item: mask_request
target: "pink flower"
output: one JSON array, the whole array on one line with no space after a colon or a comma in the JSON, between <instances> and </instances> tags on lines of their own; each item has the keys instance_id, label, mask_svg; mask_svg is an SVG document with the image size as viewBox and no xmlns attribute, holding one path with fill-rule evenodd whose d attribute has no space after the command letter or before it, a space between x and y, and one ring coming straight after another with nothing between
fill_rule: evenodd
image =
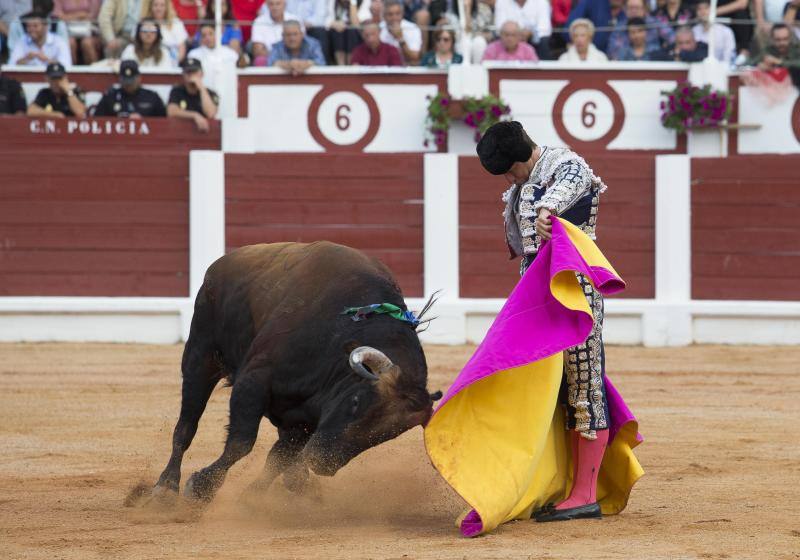
<instances>
[{"instance_id":1,"label":"pink flower","mask_svg":"<svg viewBox=\"0 0 800 560\"><path fill-rule=\"evenodd\" d=\"M501 109L496 105L491 106L491 111L494 117L500 117L503 113Z\"/></svg>"},{"instance_id":2,"label":"pink flower","mask_svg":"<svg viewBox=\"0 0 800 560\"><path fill-rule=\"evenodd\" d=\"M449 105L449 99L445 97L443 97L440 101L440 102L442 106L446 106Z\"/></svg>"}]
</instances>

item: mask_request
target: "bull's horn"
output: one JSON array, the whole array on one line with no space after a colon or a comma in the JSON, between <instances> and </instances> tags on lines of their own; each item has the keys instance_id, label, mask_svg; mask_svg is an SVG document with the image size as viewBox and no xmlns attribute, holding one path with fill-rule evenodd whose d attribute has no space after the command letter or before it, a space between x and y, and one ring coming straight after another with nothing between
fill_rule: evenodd
<instances>
[{"instance_id":1,"label":"bull's horn","mask_svg":"<svg viewBox=\"0 0 800 560\"><path fill-rule=\"evenodd\" d=\"M349 363L354 372L360 376L372 381L377 381L380 374L394 365L392 361L384 354L377 349L367 346L363 346L355 349L350 353ZM365 363L369 368L365 367Z\"/></svg>"}]
</instances>

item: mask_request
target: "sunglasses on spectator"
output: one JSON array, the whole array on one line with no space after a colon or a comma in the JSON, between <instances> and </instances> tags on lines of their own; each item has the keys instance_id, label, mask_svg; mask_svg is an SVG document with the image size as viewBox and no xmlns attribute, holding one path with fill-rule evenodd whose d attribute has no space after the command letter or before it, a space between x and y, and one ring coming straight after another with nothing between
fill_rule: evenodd
<instances>
[{"instance_id":1,"label":"sunglasses on spectator","mask_svg":"<svg viewBox=\"0 0 800 560\"><path fill-rule=\"evenodd\" d=\"M144 28L144 27L139 31L142 33L152 33L154 34L158 32L158 29L156 28L150 27Z\"/></svg>"}]
</instances>

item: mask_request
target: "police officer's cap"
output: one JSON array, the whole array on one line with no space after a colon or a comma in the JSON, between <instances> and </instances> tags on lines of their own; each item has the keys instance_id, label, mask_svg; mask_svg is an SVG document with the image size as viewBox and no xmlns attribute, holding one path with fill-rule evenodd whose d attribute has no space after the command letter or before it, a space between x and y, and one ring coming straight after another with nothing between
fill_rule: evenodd
<instances>
[{"instance_id":1,"label":"police officer's cap","mask_svg":"<svg viewBox=\"0 0 800 560\"><path fill-rule=\"evenodd\" d=\"M134 60L125 60L120 63L120 79L122 83L130 83L135 81L136 77L140 75L139 67L138 63Z\"/></svg>"},{"instance_id":2,"label":"police officer's cap","mask_svg":"<svg viewBox=\"0 0 800 560\"><path fill-rule=\"evenodd\" d=\"M64 66L58 62L52 62L47 65L46 70L46 74L48 78L53 79L58 79L66 75L66 71Z\"/></svg>"},{"instance_id":3,"label":"police officer's cap","mask_svg":"<svg viewBox=\"0 0 800 560\"><path fill-rule=\"evenodd\" d=\"M490 173L494 175L501 175L507 173L516 162L525 162L530 159L533 149L533 144L520 123L516 121L503 121L490 126L477 145L476 150L482 165Z\"/></svg>"},{"instance_id":4,"label":"police officer's cap","mask_svg":"<svg viewBox=\"0 0 800 560\"><path fill-rule=\"evenodd\" d=\"M201 61L195 58L188 58L181 64L184 73L189 73L202 70L202 66Z\"/></svg>"}]
</instances>

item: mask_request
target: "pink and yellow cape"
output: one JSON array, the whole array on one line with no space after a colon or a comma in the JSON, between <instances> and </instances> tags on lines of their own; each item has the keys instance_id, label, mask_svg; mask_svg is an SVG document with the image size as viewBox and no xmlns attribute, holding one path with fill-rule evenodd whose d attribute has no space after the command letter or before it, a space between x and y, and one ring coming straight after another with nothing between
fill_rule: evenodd
<instances>
[{"instance_id":1,"label":"pink and yellow cape","mask_svg":"<svg viewBox=\"0 0 800 560\"><path fill-rule=\"evenodd\" d=\"M553 238L543 247L504 305L482 342L445 395L425 430L425 445L434 466L471 508L458 519L462 535L474 536L491 531L500 524L517 519L530 519L532 511L550 502L558 502L568 495L572 481L569 435L558 397L563 375L563 351L584 341L593 327L592 314L574 272L582 272L603 295L624 290L624 283L590 238L568 222L557 219L553 221ZM603 514L617 514L625 508L632 486L644 473L632 450L643 440L638 433L638 423L611 382L605 378L610 420L609 444L602 463L598 484L598 498Z\"/></svg>"}]
</instances>

